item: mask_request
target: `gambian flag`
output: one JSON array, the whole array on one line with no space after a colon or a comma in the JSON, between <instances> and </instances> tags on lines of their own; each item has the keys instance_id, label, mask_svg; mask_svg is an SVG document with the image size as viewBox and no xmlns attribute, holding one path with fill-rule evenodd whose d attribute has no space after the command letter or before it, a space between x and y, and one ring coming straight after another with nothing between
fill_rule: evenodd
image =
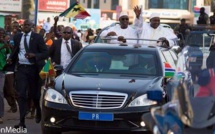
<instances>
[{"instance_id":1,"label":"gambian flag","mask_svg":"<svg viewBox=\"0 0 215 134\"><path fill-rule=\"evenodd\" d=\"M200 7L195 6L194 9L194 13L199 13L200 11Z\"/></svg>"},{"instance_id":2,"label":"gambian flag","mask_svg":"<svg viewBox=\"0 0 215 134\"><path fill-rule=\"evenodd\" d=\"M168 62L163 63L165 64L165 77L168 78L172 78L173 77L175 73L175 69L172 68Z\"/></svg>"},{"instance_id":3,"label":"gambian flag","mask_svg":"<svg viewBox=\"0 0 215 134\"><path fill-rule=\"evenodd\" d=\"M85 10L83 6L78 3L75 3L73 4L67 9L62 13L58 16L64 16L68 18L72 17L78 19L83 19L91 15Z\"/></svg>"},{"instance_id":4,"label":"gambian flag","mask_svg":"<svg viewBox=\"0 0 215 134\"><path fill-rule=\"evenodd\" d=\"M43 79L50 77L55 77L56 76L56 72L54 71L54 67L53 66L50 58L49 58L43 68L40 72L39 74L42 80Z\"/></svg>"}]
</instances>

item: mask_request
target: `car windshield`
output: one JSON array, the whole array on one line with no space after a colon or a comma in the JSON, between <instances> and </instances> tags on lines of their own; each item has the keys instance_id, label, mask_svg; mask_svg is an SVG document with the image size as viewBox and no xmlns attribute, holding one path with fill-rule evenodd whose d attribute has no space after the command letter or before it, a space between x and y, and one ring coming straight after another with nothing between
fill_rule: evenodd
<instances>
[{"instance_id":1,"label":"car windshield","mask_svg":"<svg viewBox=\"0 0 215 134\"><path fill-rule=\"evenodd\" d=\"M211 43L213 35L212 37L209 33L205 32L201 32L197 31L199 32L194 32L189 34L186 41L186 45L190 46L203 47L209 47Z\"/></svg>"},{"instance_id":2,"label":"car windshield","mask_svg":"<svg viewBox=\"0 0 215 134\"><path fill-rule=\"evenodd\" d=\"M142 51L126 50L121 51L119 50L87 50L82 53L76 60L73 65L69 68L68 73L73 74L83 73L84 74L113 74L140 75L148 75L157 76L162 74L160 70L162 70L157 57L156 56L155 52L140 50Z\"/></svg>"}]
</instances>

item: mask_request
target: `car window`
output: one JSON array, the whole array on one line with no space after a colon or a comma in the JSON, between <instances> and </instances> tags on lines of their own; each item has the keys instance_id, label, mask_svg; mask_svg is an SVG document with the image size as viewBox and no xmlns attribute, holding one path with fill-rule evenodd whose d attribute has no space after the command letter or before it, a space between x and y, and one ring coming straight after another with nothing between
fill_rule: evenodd
<instances>
[{"instance_id":1,"label":"car window","mask_svg":"<svg viewBox=\"0 0 215 134\"><path fill-rule=\"evenodd\" d=\"M80 57L76 60L72 67L69 69L69 73L100 73L109 74L107 73L114 74L118 74L149 75L158 75L159 67L161 67L161 64L160 66L156 65L159 63L156 57L155 53L150 53L142 51L125 51L121 52L112 50L110 51L103 51L83 52Z\"/></svg>"},{"instance_id":2,"label":"car window","mask_svg":"<svg viewBox=\"0 0 215 134\"><path fill-rule=\"evenodd\" d=\"M186 41L186 45L192 46L203 47L203 41L204 39L204 43L205 47L209 47L212 40L212 36L208 35L210 34L204 33L193 33L189 34L189 35Z\"/></svg>"},{"instance_id":3,"label":"car window","mask_svg":"<svg viewBox=\"0 0 215 134\"><path fill-rule=\"evenodd\" d=\"M211 36L208 34L203 34L204 43L205 47L210 47L211 42L212 40L212 36Z\"/></svg>"}]
</instances>

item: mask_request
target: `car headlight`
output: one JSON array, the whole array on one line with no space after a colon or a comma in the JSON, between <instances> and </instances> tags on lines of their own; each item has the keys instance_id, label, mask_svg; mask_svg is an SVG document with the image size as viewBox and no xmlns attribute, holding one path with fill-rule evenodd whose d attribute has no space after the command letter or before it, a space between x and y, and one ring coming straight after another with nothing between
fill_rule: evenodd
<instances>
[{"instance_id":1,"label":"car headlight","mask_svg":"<svg viewBox=\"0 0 215 134\"><path fill-rule=\"evenodd\" d=\"M147 94L143 94L145 95L140 96L132 101L129 105L129 107L133 107L144 106L154 105L158 103L155 101L154 101L147 99Z\"/></svg>"},{"instance_id":2,"label":"car headlight","mask_svg":"<svg viewBox=\"0 0 215 134\"><path fill-rule=\"evenodd\" d=\"M61 94L55 90L50 88L50 89L47 90L45 95L44 99L51 102L64 104L68 104L66 100L62 95L63 94Z\"/></svg>"}]
</instances>

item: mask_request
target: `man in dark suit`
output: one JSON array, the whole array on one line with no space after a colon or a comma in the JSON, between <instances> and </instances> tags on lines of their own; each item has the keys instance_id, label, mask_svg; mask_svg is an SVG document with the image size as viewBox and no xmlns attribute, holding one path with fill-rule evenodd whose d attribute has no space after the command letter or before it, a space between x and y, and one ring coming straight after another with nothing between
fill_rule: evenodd
<instances>
[{"instance_id":1,"label":"man in dark suit","mask_svg":"<svg viewBox=\"0 0 215 134\"><path fill-rule=\"evenodd\" d=\"M7 60L8 64L10 64L13 62L17 62L17 71L15 79L16 83L16 88L18 96L18 102L20 114L20 123L14 126L15 128L26 127L25 124L25 118L27 107L27 97L26 95L28 91L28 93L33 100L36 108L36 115L35 119L36 123L39 123L41 119L41 112L39 100L40 100L40 91L38 86L41 86L41 80L39 76L39 73L43 66L44 66L45 62L44 60L46 59L48 55L48 51L43 38L42 36L38 34L31 31L33 24L31 21L28 20L24 21L23 30L24 33L21 33L14 36L14 49L13 51Z\"/></svg>"},{"instance_id":2,"label":"man in dark suit","mask_svg":"<svg viewBox=\"0 0 215 134\"><path fill-rule=\"evenodd\" d=\"M66 67L69 63L74 55L82 48L82 44L81 43L77 41L72 39L73 32L71 27L65 27L63 31L63 33L62 38L54 41L52 46L49 49L49 57L51 57L52 61L53 62L58 65L62 65L65 70Z\"/></svg>"},{"instance_id":3,"label":"man in dark suit","mask_svg":"<svg viewBox=\"0 0 215 134\"><path fill-rule=\"evenodd\" d=\"M212 45L209 50L210 50L209 56L208 57L206 61L207 68L215 68L215 45Z\"/></svg>"}]
</instances>

